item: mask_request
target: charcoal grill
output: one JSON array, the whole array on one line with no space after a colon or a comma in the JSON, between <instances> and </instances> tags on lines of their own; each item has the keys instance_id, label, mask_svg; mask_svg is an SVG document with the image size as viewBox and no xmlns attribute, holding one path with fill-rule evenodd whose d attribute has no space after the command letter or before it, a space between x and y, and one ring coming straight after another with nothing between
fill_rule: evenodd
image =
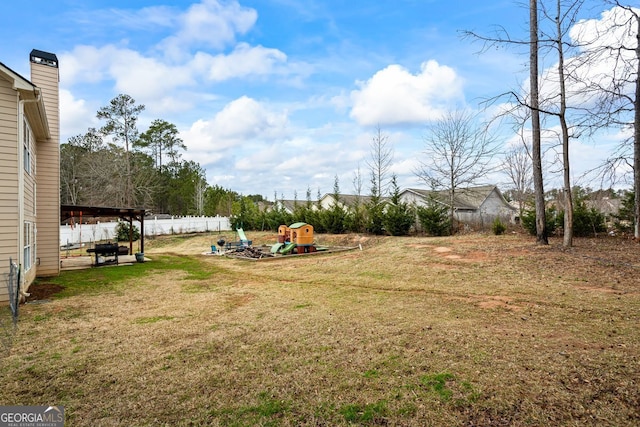
<instances>
[{"instance_id":1,"label":"charcoal grill","mask_svg":"<svg viewBox=\"0 0 640 427\"><path fill-rule=\"evenodd\" d=\"M117 243L107 243L103 244L96 244L94 248L87 249L87 253L91 253L95 254L95 259L94 266L97 266L109 264L118 264L119 246Z\"/></svg>"}]
</instances>

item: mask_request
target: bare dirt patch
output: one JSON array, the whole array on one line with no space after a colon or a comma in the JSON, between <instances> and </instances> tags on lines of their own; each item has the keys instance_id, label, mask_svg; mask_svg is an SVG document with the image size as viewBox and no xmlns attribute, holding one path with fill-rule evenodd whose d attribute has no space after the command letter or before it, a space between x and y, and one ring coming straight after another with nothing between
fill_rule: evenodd
<instances>
[{"instance_id":1,"label":"bare dirt patch","mask_svg":"<svg viewBox=\"0 0 640 427\"><path fill-rule=\"evenodd\" d=\"M431 245L419 244L407 244L406 246L407 248L420 249L425 249L432 248L432 246Z\"/></svg>"},{"instance_id":2,"label":"bare dirt patch","mask_svg":"<svg viewBox=\"0 0 640 427\"><path fill-rule=\"evenodd\" d=\"M474 296L462 297L454 297L453 300L468 304L487 310L495 310L500 309L514 311L522 311L523 307L519 304L515 304L513 298L507 296L491 295L472 295Z\"/></svg>"},{"instance_id":3,"label":"bare dirt patch","mask_svg":"<svg viewBox=\"0 0 640 427\"><path fill-rule=\"evenodd\" d=\"M616 294L621 295L625 293L625 292L616 289L610 288L606 288L594 286L575 286L576 289L588 291L599 292L611 294Z\"/></svg>"},{"instance_id":4,"label":"bare dirt patch","mask_svg":"<svg viewBox=\"0 0 640 427\"><path fill-rule=\"evenodd\" d=\"M44 282L31 285L28 290L29 295L26 299L27 302L31 302L50 299L54 295L60 292L65 289L63 286L51 283Z\"/></svg>"},{"instance_id":5,"label":"bare dirt patch","mask_svg":"<svg viewBox=\"0 0 640 427\"><path fill-rule=\"evenodd\" d=\"M480 296L475 299L480 299L477 304L480 308L489 309L495 309L499 308L504 309L517 311L521 311L522 307L513 303L513 299L509 297L503 296Z\"/></svg>"}]
</instances>

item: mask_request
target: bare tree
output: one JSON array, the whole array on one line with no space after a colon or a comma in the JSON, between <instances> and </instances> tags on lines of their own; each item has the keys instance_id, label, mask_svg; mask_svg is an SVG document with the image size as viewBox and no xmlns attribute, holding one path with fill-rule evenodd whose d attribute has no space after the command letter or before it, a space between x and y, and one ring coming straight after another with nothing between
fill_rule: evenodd
<instances>
[{"instance_id":1,"label":"bare tree","mask_svg":"<svg viewBox=\"0 0 640 427\"><path fill-rule=\"evenodd\" d=\"M523 216L526 204L532 193L533 179L531 156L530 151L525 142L522 134L521 137L522 141L505 154L502 164L502 170L507 176L513 188L514 198L518 204L519 212L519 217Z\"/></svg>"},{"instance_id":2,"label":"bare tree","mask_svg":"<svg viewBox=\"0 0 640 427\"><path fill-rule=\"evenodd\" d=\"M552 34L547 42L557 52L556 81L551 82L558 85L557 96L552 95L550 99L544 100L546 104L551 104L541 109L544 113L557 117L560 123L561 135L563 182L564 217L563 238L563 246L571 247L573 243L573 211L572 188L570 177L569 143L571 138L568 114L568 100L567 81L570 76L573 81L578 79L577 73L569 76L570 72L566 68L565 51L573 45L566 40L569 29L575 24L577 15L583 1L575 1L564 2L560 0L556 0L555 8L551 11L547 9L543 3L542 8L544 16L549 22L553 22L554 29L548 32Z\"/></svg>"},{"instance_id":3,"label":"bare tree","mask_svg":"<svg viewBox=\"0 0 640 427\"><path fill-rule=\"evenodd\" d=\"M82 185L79 179L81 168L81 160L84 153L82 149L73 143L61 144L60 151L60 179L61 201L62 204L78 205Z\"/></svg>"},{"instance_id":4,"label":"bare tree","mask_svg":"<svg viewBox=\"0 0 640 427\"><path fill-rule=\"evenodd\" d=\"M530 103L532 130L532 149L533 175L535 199L536 221L536 239L539 244L548 244L548 240L546 224L546 208L545 204L542 165L541 144L541 131L539 105L539 87L538 78L539 72L538 57L539 53L538 38L538 11L537 0L530 0L529 12L530 12L529 24L530 34L529 44L530 52L529 64L530 78Z\"/></svg>"},{"instance_id":5,"label":"bare tree","mask_svg":"<svg viewBox=\"0 0 640 427\"><path fill-rule=\"evenodd\" d=\"M539 78L539 57L540 49L538 13L538 0L529 0L528 10L529 14L529 40L521 40L513 39L503 27L499 26L495 36L491 37L483 36L471 31L463 31L463 35L484 42L484 50L497 45L518 46L529 46L529 99L526 103L519 94L512 91L492 98L492 103L504 96L516 99L517 104L530 110L532 135L531 153L532 161L536 219L536 239L538 244L548 244L548 232L546 226L546 213L542 161L541 136Z\"/></svg>"},{"instance_id":6,"label":"bare tree","mask_svg":"<svg viewBox=\"0 0 640 427\"><path fill-rule=\"evenodd\" d=\"M108 148L106 147L93 153L87 158L88 167L91 171L91 175L88 180L83 180L87 196L86 202L91 205L98 206L107 206L120 207L125 206L126 198L123 188L126 184L126 162L123 148L117 147Z\"/></svg>"},{"instance_id":7,"label":"bare tree","mask_svg":"<svg viewBox=\"0 0 640 427\"><path fill-rule=\"evenodd\" d=\"M571 192L569 148L570 139L575 136L572 129L586 125L587 109L578 101L572 106L568 105L570 97L579 95L568 91L567 82L571 80L575 87L579 86L580 76L576 69L576 61L572 58L569 68L565 59L568 52L575 47L568 39L569 32L576 22L577 15L583 3L583 0L572 0L568 1L556 0L553 8L547 8L545 1L538 4L537 0L531 0L529 5L530 19L530 38L529 42L530 66L530 83L529 94L510 93L509 98L515 99L517 106L526 108L531 114L533 175L536 211L536 233L538 243L548 244L546 225L541 143L542 135L541 115L557 117L560 123L561 159L563 180L564 220L564 247L571 247L573 240L573 204ZM554 67L548 69L543 78L539 78L539 57L542 48L554 50L557 54L557 61ZM495 43L514 43L509 38L485 39ZM541 81L545 85L552 85L552 90L541 90ZM539 20L538 11L540 7L544 20Z\"/></svg>"},{"instance_id":8,"label":"bare tree","mask_svg":"<svg viewBox=\"0 0 640 427\"><path fill-rule=\"evenodd\" d=\"M565 206L564 217L563 247L572 247L573 235L573 204L571 190L570 175L569 152L569 132L566 113L567 107L567 101L564 62L564 32L562 26L562 18L564 17L561 7L561 1L557 0L556 27L556 46L558 54L558 81L560 88L560 103L558 115L562 131L563 174Z\"/></svg>"},{"instance_id":9,"label":"bare tree","mask_svg":"<svg viewBox=\"0 0 640 427\"><path fill-rule=\"evenodd\" d=\"M366 208L362 201L363 181L360 165L358 167L354 172L352 181L355 197L353 204L349 206L349 214L350 222L349 226L352 232L364 232L366 228Z\"/></svg>"},{"instance_id":10,"label":"bare tree","mask_svg":"<svg viewBox=\"0 0 640 427\"><path fill-rule=\"evenodd\" d=\"M60 151L60 177L61 199L62 204L78 205L80 201L83 184L82 179L84 175L91 173L86 166L89 153L84 144L84 135L78 135L70 138L67 143L61 144Z\"/></svg>"},{"instance_id":11,"label":"bare tree","mask_svg":"<svg viewBox=\"0 0 640 427\"><path fill-rule=\"evenodd\" d=\"M360 166L359 164L357 170L354 171L352 182L355 193L358 197L359 199L362 195L362 187L363 189L362 175Z\"/></svg>"},{"instance_id":12,"label":"bare tree","mask_svg":"<svg viewBox=\"0 0 640 427\"><path fill-rule=\"evenodd\" d=\"M196 214L200 216L204 215L205 192L207 185L206 181L203 179L196 179L194 185L194 205Z\"/></svg>"},{"instance_id":13,"label":"bare tree","mask_svg":"<svg viewBox=\"0 0 640 427\"><path fill-rule=\"evenodd\" d=\"M455 209L454 203L456 190L462 187L472 185L482 178L493 169L490 163L496 151L495 144L496 140L490 135L486 127L478 124L477 117L468 111L458 110L448 112L431 126L425 139L425 158L414 173L430 187L436 189L447 189L449 193L450 217L452 228Z\"/></svg>"},{"instance_id":14,"label":"bare tree","mask_svg":"<svg viewBox=\"0 0 640 427\"><path fill-rule=\"evenodd\" d=\"M370 145L370 158L366 163L371 173L372 179L372 189L377 189L377 196L384 196L388 190L389 184L389 180L388 173L390 169L394 154L389 142L388 136L382 133L380 126L377 126L375 134Z\"/></svg>"},{"instance_id":15,"label":"bare tree","mask_svg":"<svg viewBox=\"0 0 640 427\"><path fill-rule=\"evenodd\" d=\"M95 159L100 157L100 151L105 148L101 135L93 128L89 128L86 134L73 136L66 143L61 144L60 151L61 156L60 163L60 175L61 197L61 203L75 205L84 204L89 202L96 197L93 193L93 182L97 179L93 164ZM102 161L106 160L102 157Z\"/></svg>"},{"instance_id":16,"label":"bare tree","mask_svg":"<svg viewBox=\"0 0 640 427\"><path fill-rule=\"evenodd\" d=\"M603 174L612 181L619 179L618 174L621 165L627 165L633 172L633 187L636 195L634 207L634 236L640 239L640 162L640 10L637 6L637 2L624 2L617 0L605 0L613 9L609 10L607 26L591 25L577 36L583 38L582 73L590 76L583 89L598 99L593 117L592 129L595 133L603 127L613 126L631 130L631 136L623 141L616 151L606 162L603 168Z\"/></svg>"}]
</instances>

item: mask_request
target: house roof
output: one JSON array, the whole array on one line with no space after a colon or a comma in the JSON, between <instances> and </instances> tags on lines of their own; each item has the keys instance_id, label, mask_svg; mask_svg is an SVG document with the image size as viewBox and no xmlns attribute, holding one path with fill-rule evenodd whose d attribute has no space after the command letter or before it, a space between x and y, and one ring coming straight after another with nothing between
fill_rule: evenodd
<instances>
[{"instance_id":1,"label":"house roof","mask_svg":"<svg viewBox=\"0 0 640 427\"><path fill-rule=\"evenodd\" d=\"M494 190L499 192L495 185L487 185L483 186L457 189L455 193L455 198L475 209L479 208Z\"/></svg>"},{"instance_id":2,"label":"house roof","mask_svg":"<svg viewBox=\"0 0 640 427\"><path fill-rule=\"evenodd\" d=\"M368 203L372 200L371 196L355 195L342 195L342 193L339 197L341 202L346 206L352 207L359 203L360 205ZM386 198L380 198L382 199L386 200Z\"/></svg>"},{"instance_id":3,"label":"house roof","mask_svg":"<svg viewBox=\"0 0 640 427\"><path fill-rule=\"evenodd\" d=\"M366 204L370 202L372 198L371 196L363 195L338 194L338 196L341 204L346 207L354 207L358 203L361 205ZM323 200L330 197L333 198L334 194L332 193L327 193L320 199ZM388 197L381 197L380 201L384 202L388 202Z\"/></svg>"},{"instance_id":4,"label":"house roof","mask_svg":"<svg viewBox=\"0 0 640 427\"><path fill-rule=\"evenodd\" d=\"M292 200L278 200L277 203L279 203L283 208L289 212L293 213L296 207L306 206L306 201Z\"/></svg>"},{"instance_id":5,"label":"house roof","mask_svg":"<svg viewBox=\"0 0 640 427\"><path fill-rule=\"evenodd\" d=\"M13 70L2 62L0 62L0 71L6 75L9 80L13 80L13 85L15 89L20 90L30 90L32 91L37 87L27 79L18 73Z\"/></svg>"},{"instance_id":6,"label":"house roof","mask_svg":"<svg viewBox=\"0 0 640 427\"><path fill-rule=\"evenodd\" d=\"M492 192L496 190L501 197L503 196L495 185L484 185L480 186L463 188L456 189L453 202L454 208L459 209L472 210L479 209ZM449 190L434 190L414 189L410 188L402 192L411 192L423 198L433 197L438 202L446 205L450 205L449 198Z\"/></svg>"},{"instance_id":7,"label":"house roof","mask_svg":"<svg viewBox=\"0 0 640 427\"><path fill-rule=\"evenodd\" d=\"M597 200L586 200L585 203L588 208L594 208L603 214L612 215L618 214L622 205L622 199L616 199L604 198Z\"/></svg>"},{"instance_id":8,"label":"house roof","mask_svg":"<svg viewBox=\"0 0 640 427\"><path fill-rule=\"evenodd\" d=\"M25 113L29 119L29 122L33 131L38 139L48 139L50 135L49 127L44 104L42 97L41 89L32 83L27 79L4 64L0 61L0 72L5 78L11 82L14 89L20 92L21 99L25 101Z\"/></svg>"}]
</instances>

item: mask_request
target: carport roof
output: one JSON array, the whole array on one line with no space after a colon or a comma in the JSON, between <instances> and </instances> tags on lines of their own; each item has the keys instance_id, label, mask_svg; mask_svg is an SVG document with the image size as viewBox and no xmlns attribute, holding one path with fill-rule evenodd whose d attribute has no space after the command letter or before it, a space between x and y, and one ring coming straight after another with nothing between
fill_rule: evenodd
<instances>
[{"instance_id":1,"label":"carport roof","mask_svg":"<svg viewBox=\"0 0 640 427\"><path fill-rule=\"evenodd\" d=\"M144 216L145 212L145 209L133 208L125 208L103 207L89 206L67 205L61 205L61 220L65 220L81 212L83 216L104 217L116 217L138 219L137 216Z\"/></svg>"}]
</instances>

